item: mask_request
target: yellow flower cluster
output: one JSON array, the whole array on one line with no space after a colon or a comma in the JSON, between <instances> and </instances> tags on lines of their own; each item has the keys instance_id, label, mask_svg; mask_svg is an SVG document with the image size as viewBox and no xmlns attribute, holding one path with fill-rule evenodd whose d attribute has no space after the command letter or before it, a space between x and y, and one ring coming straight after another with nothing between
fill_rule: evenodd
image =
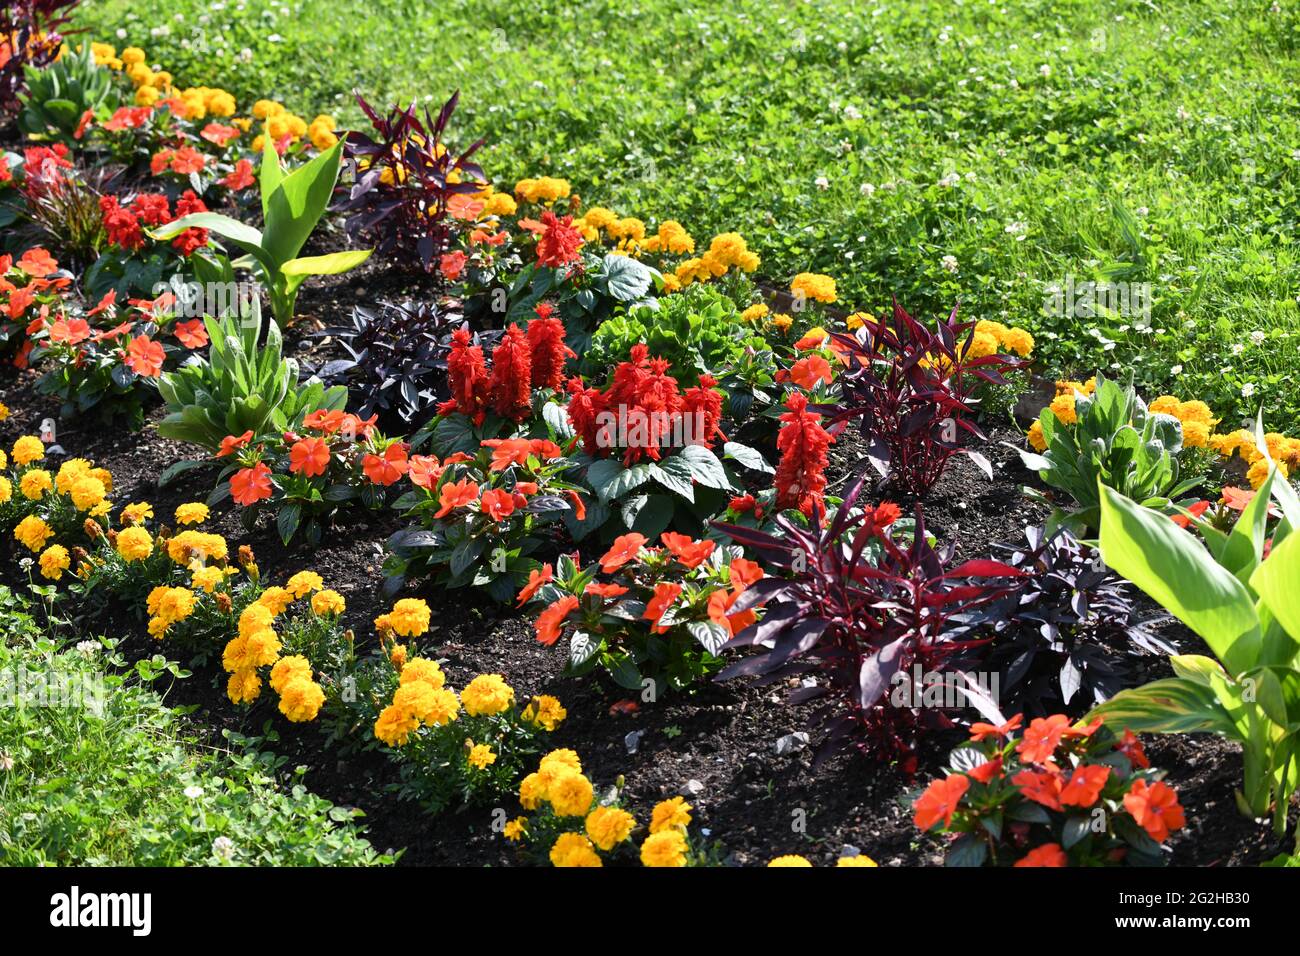
<instances>
[{"instance_id":1,"label":"yellow flower cluster","mask_svg":"<svg viewBox=\"0 0 1300 956\"><path fill-rule=\"evenodd\" d=\"M1277 464L1279 475L1283 478L1289 478L1292 472L1300 467L1300 439L1291 438L1279 433L1266 433L1265 442L1268 452L1267 459L1259 449L1253 433L1244 428L1224 434L1212 434L1207 441L1209 447L1223 457L1229 459L1236 453L1248 466L1247 477L1252 487L1258 489L1267 477L1269 470L1269 457Z\"/></svg>"},{"instance_id":2,"label":"yellow flower cluster","mask_svg":"<svg viewBox=\"0 0 1300 956\"><path fill-rule=\"evenodd\" d=\"M1214 427L1218 422L1205 402L1197 400L1181 401L1174 396L1162 395L1150 402L1147 409L1151 412L1169 415L1179 420L1182 426L1184 447L1208 448L1208 441Z\"/></svg>"},{"instance_id":3,"label":"yellow flower cluster","mask_svg":"<svg viewBox=\"0 0 1300 956\"><path fill-rule=\"evenodd\" d=\"M148 623L148 633L157 639L164 637L170 626L186 619L192 614L195 608L195 593L188 588L159 585L150 592L146 604L150 619Z\"/></svg>"},{"instance_id":4,"label":"yellow flower cluster","mask_svg":"<svg viewBox=\"0 0 1300 956\"><path fill-rule=\"evenodd\" d=\"M121 529L116 535L115 547L118 554L128 563L144 560L149 557L153 550L153 541L149 532L145 528L137 526L132 526Z\"/></svg>"},{"instance_id":5,"label":"yellow flower cluster","mask_svg":"<svg viewBox=\"0 0 1300 956\"><path fill-rule=\"evenodd\" d=\"M537 178L527 178L517 182L514 189L514 193L516 197L526 202L550 205L559 200L571 196L571 185L567 180L544 176Z\"/></svg>"},{"instance_id":6,"label":"yellow flower cluster","mask_svg":"<svg viewBox=\"0 0 1300 956\"><path fill-rule=\"evenodd\" d=\"M279 696L279 711L292 722L308 722L315 719L325 699L323 689L314 681L312 665L305 657L294 655L281 658L274 664L270 673L270 686Z\"/></svg>"},{"instance_id":7,"label":"yellow flower cluster","mask_svg":"<svg viewBox=\"0 0 1300 956\"><path fill-rule=\"evenodd\" d=\"M741 314L741 319L746 322L752 323L757 322L765 318L770 314L770 310L767 304L761 302L748 306Z\"/></svg>"},{"instance_id":8,"label":"yellow flower cluster","mask_svg":"<svg viewBox=\"0 0 1300 956\"><path fill-rule=\"evenodd\" d=\"M1077 423L1076 392L1090 397L1096 389L1095 377L1083 382L1064 380L1055 383L1056 395L1048 407L1058 422L1064 425L1073 425ZM1027 440L1033 449L1040 452L1045 451L1047 447L1046 439L1040 421L1035 420L1027 433Z\"/></svg>"},{"instance_id":9,"label":"yellow flower cluster","mask_svg":"<svg viewBox=\"0 0 1300 956\"><path fill-rule=\"evenodd\" d=\"M682 288L694 282L704 282L724 276L731 267L750 274L759 267L760 260L756 253L749 250L743 237L739 233L731 232L718 235L711 240L709 249L701 256L689 259L679 265L674 273L674 277Z\"/></svg>"},{"instance_id":10,"label":"yellow flower cluster","mask_svg":"<svg viewBox=\"0 0 1300 956\"><path fill-rule=\"evenodd\" d=\"M461 703L468 716L491 716L502 712L509 708L514 700L514 692L500 674L483 674L474 678L461 692Z\"/></svg>"},{"instance_id":11,"label":"yellow flower cluster","mask_svg":"<svg viewBox=\"0 0 1300 956\"><path fill-rule=\"evenodd\" d=\"M374 622L376 630L380 632L391 631L399 635L409 637L418 637L427 632L431 618L431 612L426 602L421 599L408 598L397 601L390 613L378 616Z\"/></svg>"},{"instance_id":12,"label":"yellow flower cluster","mask_svg":"<svg viewBox=\"0 0 1300 956\"><path fill-rule=\"evenodd\" d=\"M47 579L57 581L62 577L62 573L70 567L70 556L66 548L61 545L56 544L49 547L41 553L39 560L41 574Z\"/></svg>"},{"instance_id":13,"label":"yellow flower cluster","mask_svg":"<svg viewBox=\"0 0 1300 956\"><path fill-rule=\"evenodd\" d=\"M649 828L650 833L640 847L640 859L644 866L658 868L684 867L688 864L689 846L685 832L691 821L691 805L679 796L659 803L653 809Z\"/></svg>"},{"instance_id":14,"label":"yellow flower cluster","mask_svg":"<svg viewBox=\"0 0 1300 956\"><path fill-rule=\"evenodd\" d=\"M209 518L209 509L205 504L196 502L179 504L175 511L175 519L178 525L201 524Z\"/></svg>"},{"instance_id":15,"label":"yellow flower cluster","mask_svg":"<svg viewBox=\"0 0 1300 956\"><path fill-rule=\"evenodd\" d=\"M768 863L768 868L812 868L812 863L802 856L793 854L776 857ZM870 858L864 854L840 856L836 862L836 867L877 867L876 863Z\"/></svg>"},{"instance_id":16,"label":"yellow flower cluster","mask_svg":"<svg viewBox=\"0 0 1300 956\"><path fill-rule=\"evenodd\" d=\"M524 720L549 732L553 732L567 716L567 712L558 699L549 695L534 696L521 715Z\"/></svg>"},{"instance_id":17,"label":"yellow flower cluster","mask_svg":"<svg viewBox=\"0 0 1300 956\"><path fill-rule=\"evenodd\" d=\"M245 608L238 621L238 635L228 642L223 652L223 668L231 674L227 688L228 697L235 704L250 702L256 699L260 693L261 683L258 668L275 664L279 657L281 643L273 627L274 615L264 604L254 603Z\"/></svg>"},{"instance_id":18,"label":"yellow flower cluster","mask_svg":"<svg viewBox=\"0 0 1300 956\"><path fill-rule=\"evenodd\" d=\"M661 222L656 234L646 237L641 243L641 247L648 252L658 252L676 255L684 255L693 253L695 249L695 241L680 223L672 219Z\"/></svg>"},{"instance_id":19,"label":"yellow flower cluster","mask_svg":"<svg viewBox=\"0 0 1300 956\"><path fill-rule=\"evenodd\" d=\"M1021 357L1028 357L1032 352L1035 344L1032 335L1024 330L988 320L981 320L976 323L971 344L967 356L976 358L999 353L1013 353Z\"/></svg>"},{"instance_id":20,"label":"yellow flower cluster","mask_svg":"<svg viewBox=\"0 0 1300 956\"><path fill-rule=\"evenodd\" d=\"M795 276L790 285L790 292L799 300L806 300L810 299L827 304L834 303L837 297L836 283L832 277L821 274L804 272Z\"/></svg>"},{"instance_id":21,"label":"yellow flower cluster","mask_svg":"<svg viewBox=\"0 0 1300 956\"><path fill-rule=\"evenodd\" d=\"M14 538L34 553L43 550L48 539L54 535L53 529L40 517L34 515L30 515L23 518L14 529Z\"/></svg>"},{"instance_id":22,"label":"yellow flower cluster","mask_svg":"<svg viewBox=\"0 0 1300 956\"><path fill-rule=\"evenodd\" d=\"M375 736L389 746L401 747L422 724L431 727L444 725L459 718L460 703L455 692L445 686L445 676L436 662L420 658L413 658L402 666L397 688L392 701L380 714L374 726Z\"/></svg>"}]
</instances>

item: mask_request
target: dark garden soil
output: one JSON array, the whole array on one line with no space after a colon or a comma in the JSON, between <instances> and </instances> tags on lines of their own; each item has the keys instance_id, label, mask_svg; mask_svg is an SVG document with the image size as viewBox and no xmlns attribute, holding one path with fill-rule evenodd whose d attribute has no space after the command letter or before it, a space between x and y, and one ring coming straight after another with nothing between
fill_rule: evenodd
<instances>
[{"instance_id":1,"label":"dark garden soil","mask_svg":"<svg viewBox=\"0 0 1300 956\"><path fill-rule=\"evenodd\" d=\"M501 672L521 697L544 692L559 696L570 716L546 743L575 749L596 786L608 787L621 775L626 780L625 799L642 820L657 800L682 792L696 809L696 820L726 859L755 866L783 853L802 853L818 864L831 863L848 843L885 865L940 864L942 843L915 830L905 798L939 772L962 731L943 731L924 740L916 779L908 781L899 770L855 753L832 758L813 770L810 747L777 754L777 740L805 729L810 707L786 704L783 687L708 684L692 694L675 694L626 716L610 709L627 695L608 682L562 676L563 654L534 640L530 618L467 591L441 591L417 584L407 591L429 601L434 620L422 652L439 657L456 687L480 672ZM202 667L167 691L169 703L200 705L188 718L198 736L221 748L223 728L258 737L271 725L278 736L270 748L309 768L304 783L329 801L362 809L375 846L404 850L406 864L508 865L516 854L493 828L494 808L481 806L431 817L387 792L397 770L377 749L343 754L315 729L279 720L269 694L246 713L228 704L218 662ZM1209 736L1147 739L1152 764L1166 769L1188 812L1188 827L1171 840L1175 865L1254 865L1285 849L1267 827L1239 816L1232 798L1242 767L1237 747ZM227 501L204 528L252 546L263 573L278 581L303 568L316 570L347 599L347 615L363 653L374 638L370 621L392 605L380 592L383 541L402 524L393 512L348 512L315 547L282 544L269 520L247 533ZM1020 435L1008 426L994 428L986 452L995 467L991 483L967 460L958 458L922 507L928 528L941 539L955 539L962 556L987 554L993 541L1020 542L1024 526L1042 521L1044 510L1021 495L1021 486L1033 480L1002 440L1016 442ZM146 428L137 432L87 419L58 422L58 442L66 455L89 458L112 471L115 502L150 501L163 524L179 502L206 499L215 472L191 471L163 490L155 480L169 464L195 455L195 448L159 438L151 426L162 416L157 407L146 412ZM328 287L305 291L290 342L300 357L320 361L330 350L310 332L344 319L353 304L429 294L417 282L372 267ZM34 394L35 373L0 372L0 398L12 411L0 430L6 449L19 434L36 433L43 418L57 418L57 404ZM82 623L89 629L125 637L120 649L130 659L166 651L121 607L106 607ZM862 450L850 437L832 447L836 490L850 480ZM12 539L0 542L6 581L19 589ZM1197 640L1177 625L1164 634L1191 649ZM1168 672L1161 660L1145 678ZM513 817L519 809L508 799L502 809Z\"/></svg>"}]
</instances>

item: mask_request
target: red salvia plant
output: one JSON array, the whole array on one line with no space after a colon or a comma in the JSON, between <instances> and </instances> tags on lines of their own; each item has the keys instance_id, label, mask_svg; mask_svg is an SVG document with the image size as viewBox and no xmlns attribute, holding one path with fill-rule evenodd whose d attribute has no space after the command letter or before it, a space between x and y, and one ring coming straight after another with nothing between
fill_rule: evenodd
<instances>
[{"instance_id":1,"label":"red salvia plant","mask_svg":"<svg viewBox=\"0 0 1300 956\"><path fill-rule=\"evenodd\" d=\"M781 510L795 508L811 518L815 509L821 509L827 482L825 471L828 462L827 450L835 438L821 426L821 415L807 411L807 396L800 392L792 392L787 396L786 406L788 411L779 418L784 423L778 435L777 444L781 457L774 479L776 494L776 509Z\"/></svg>"},{"instance_id":2,"label":"red salvia plant","mask_svg":"<svg viewBox=\"0 0 1300 956\"><path fill-rule=\"evenodd\" d=\"M574 352L565 345L565 328L562 322L553 315L554 308L545 302L536 306L537 318L529 322L527 333L531 359L532 388L548 388L558 391L564 389L564 372L567 358L576 357Z\"/></svg>"},{"instance_id":3,"label":"red salvia plant","mask_svg":"<svg viewBox=\"0 0 1300 956\"><path fill-rule=\"evenodd\" d=\"M17 109L19 94L25 86L24 70L26 66L41 68L54 61L68 31L61 30L70 22L70 12L81 0L7 0L0 7L0 114L9 114Z\"/></svg>"},{"instance_id":4,"label":"red salvia plant","mask_svg":"<svg viewBox=\"0 0 1300 956\"><path fill-rule=\"evenodd\" d=\"M536 250L539 266L555 268L565 268L579 259L579 251L583 243L582 235L572 224L573 218L571 214L559 219L551 209L543 213L541 221L543 228L537 242Z\"/></svg>"},{"instance_id":5,"label":"red salvia plant","mask_svg":"<svg viewBox=\"0 0 1300 956\"><path fill-rule=\"evenodd\" d=\"M957 323L957 308L932 331L917 321L895 302L892 320L867 318L855 334L833 333L833 337L847 366L839 376L842 392L840 405L827 407L830 426L858 417L872 464L900 492L919 497L925 495L941 477L953 455L965 454L991 477L991 465L981 454L960 444L960 432L982 441L987 438L974 420L977 388L982 384L1005 385L1004 370L1021 367L1024 361L1004 354L969 356L976 322Z\"/></svg>"},{"instance_id":6,"label":"red salvia plant","mask_svg":"<svg viewBox=\"0 0 1300 956\"><path fill-rule=\"evenodd\" d=\"M532 385L531 354L527 334L516 324L512 323L492 353L492 366L488 389L490 403L493 411L502 418L520 423L529 416L531 409L531 389Z\"/></svg>"},{"instance_id":7,"label":"red salvia plant","mask_svg":"<svg viewBox=\"0 0 1300 956\"><path fill-rule=\"evenodd\" d=\"M348 196L337 208L347 214L346 227L349 233L373 245L378 253L397 262L435 274L455 228L448 205L455 196L467 196L481 191L486 183L483 170L471 157L485 143L481 138L457 157L444 145L443 136L459 99L459 90L452 95L434 119L426 109L422 123L413 102L405 110L396 105L383 117L357 93L356 98L378 135L374 138L359 131L349 131L344 144L345 160L355 179Z\"/></svg>"},{"instance_id":8,"label":"red salvia plant","mask_svg":"<svg viewBox=\"0 0 1300 956\"><path fill-rule=\"evenodd\" d=\"M950 675L955 683L961 679L950 667L952 656L981 642L952 639L955 619L998 597L1021 572L1001 562L979 558L952 567L954 545L932 546L919 510L913 522L900 522L898 507L887 503L874 507L857 504L866 476L859 476L830 521L824 520L820 504L806 527L783 514L775 518L781 535L715 521L712 526L754 552L769 566L769 575L741 595L730 610L737 613L763 604L764 618L732 639L725 648L762 647L761 652L726 666L717 679L757 675L764 684L812 675L817 682L791 692L792 704L830 695L834 698L820 713L824 735L817 754L818 760L850 744L886 759L899 758L906 773L914 770L913 746L920 731L955 723L942 709L923 706L915 675ZM981 697L971 688L966 700L981 707Z\"/></svg>"}]
</instances>

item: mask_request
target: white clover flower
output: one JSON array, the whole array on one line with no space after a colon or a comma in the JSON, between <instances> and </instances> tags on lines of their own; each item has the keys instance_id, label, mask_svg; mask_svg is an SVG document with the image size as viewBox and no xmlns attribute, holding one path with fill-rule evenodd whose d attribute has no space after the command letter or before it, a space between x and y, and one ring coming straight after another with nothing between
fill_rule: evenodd
<instances>
[{"instance_id":1,"label":"white clover flower","mask_svg":"<svg viewBox=\"0 0 1300 956\"><path fill-rule=\"evenodd\" d=\"M940 265L946 270L952 273L957 273L959 267L958 262L955 256L950 254L942 257Z\"/></svg>"},{"instance_id":2,"label":"white clover flower","mask_svg":"<svg viewBox=\"0 0 1300 956\"><path fill-rule=\"evenodd\" d=\"M1250 338L1253 344L1257 346L1262 345L1267 338L1266 333L1261 330L1257 330L1250 333Z\"/></svg>"},{"instance_id":3,"label":"white clover flower","mask_svg":"<svg viewBox=\"0 0 1300 956\"><path fill-rule=\"evenodd\" d=\"M1246 382L1241 389L1241 394L1243 398L1250 398L1255 394L1256 386L1254 382Z\"/></svg>"},{"instance_id":4,"label":"white clover flower","mask_svg":"<svg viewBox=\"0 0 1300 956\"><path fill-rule=\"evenodd\" d=\"M0 771L8 772L14 767L15 763L14 758L10 755L8 753L0 752Z\"/></svg>"},{"instance_id":5,"label":"white clover flower","mask_svg":"<svg viewBox=\"0 0 1300 956\"><path fill-rule=\"evenodd\" d=\"M1039 68L1040 74L1044 77L1048 77L1051 72L1050 66L1046 64L1042 64Z\"/></svg>"},{"instance_id":6,"label":"white clover flower","mask_svg":"<svg viewBox=\"0 0 1300 956\"><path fill-rule=\"evenodd\" d=\"M860 194L867 197L872 196L876 190L876 187L870 183L863 183L859 188Z\"/></svg>"},{"instance_id":7,"label":"white clover flower","mask_svg":"<svg viewBox=\"0 0 1300 956\"><path fill-rule=\"evenodd\" d=\"M1173 376L1178 376L1182 373L1184 368L1182 364L1178 364L1170 367L1170 374Z\"/></svg>"},{"instance_id":8,"label":"white clover flower","mask_svg":"<svg viewBox=\"0 0 1300 956\"><path fill-rule=\"evenodd\" d=\"M820 176L815 179L815 184L818 189L824 191L829 189L830 184L828 179L824 176Z\"/></svg>"},{"instance_id":9,"label":"white clover flower","mask_svg":"<svg viewBox=\"0 0 1300 956\"><path fill-rule=\"evenodd\" d=\"M219 836L213 840L211 849L214 856L225 861L229 861L233 858L235 850L235 846L233 842L229 837L223 836Z\"/></svg>"},{"instance_id":10,"label":"white clover flower","mask_svg":"<svg viewBox=\"0 0 1300 956\"><path fill-rule=\"evenodd\" d=\"M960 177L958 173L954 171L941 178L936 184L943 188L950 188L954 186L960 181Z\"/></svg>"},{"instance_id":11,"label":"white clover flower","mask_svg":"<svg viewBox=\"0 0 1300 956\"><path fill-rule=\"evenodd\" d=\"M84 657L90 658L96 655L100 649L100 645L98 641L92 640L85 640L77 643L74 649Z\"/></svg>"},{"instance_id":12,"label":"white clover flower","mask_svg":"<svg viewBox=\"0 0 1300 956\"><path fill-rule=\"evenodd\" d=\"M183 794L189 799L196 800L203 795L204 792L202 788L196 785L190 785L183 790Z\"/></svg>"}]
</instances>

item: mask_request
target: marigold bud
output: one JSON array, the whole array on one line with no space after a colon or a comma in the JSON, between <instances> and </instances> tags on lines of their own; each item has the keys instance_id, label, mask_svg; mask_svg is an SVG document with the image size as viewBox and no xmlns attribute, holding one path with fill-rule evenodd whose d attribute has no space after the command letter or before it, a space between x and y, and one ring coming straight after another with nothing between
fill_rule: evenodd
<instances>
[{"instance_id":1,"label":"marigold bud","mask_svg":"<svg viewBox=\"0 0 1300 956\"><path fill-rule=\"evenodd\" d=\"M104 536L103 530L95 519L87 518L84 523L84 531L87 537L92 541L96 541Z\"/></svg>"},{"instance_id":2,"label":"marigold bud","mask_svg":"<svg viewBox=\"0 0 1300 956\"><path fill-rule=\"evenodd\" d=\"M230 598L225 592L216 592L213 596L218 609L224 614L230 614L232 611L232 603Z\"/></svg>"}]
</instances>

